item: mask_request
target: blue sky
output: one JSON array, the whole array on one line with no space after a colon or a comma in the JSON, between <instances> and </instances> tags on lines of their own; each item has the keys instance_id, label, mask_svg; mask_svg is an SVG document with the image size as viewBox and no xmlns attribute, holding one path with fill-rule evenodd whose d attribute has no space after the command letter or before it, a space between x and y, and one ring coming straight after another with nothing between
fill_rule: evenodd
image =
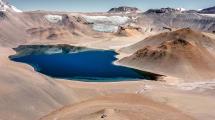
<instances>
[{"instance_id":1,"label":"blue sky","mask_svg":"<svg viewBox=\"0 0 215 120\"><path fill-rule=\"evenodd\" d=\"M142 10L146 10L152 8L171 7L176 8L180 7L188 9L198 9L205 8L213 6L215 6L215 0L9 0L10 3L20 9L25 11L32 10L41 10L68 11L87 12L97 12L102 11L100 12L106 11L113 7L124 6L130 6L137 7Z\"/></svg>"}]
</instances>

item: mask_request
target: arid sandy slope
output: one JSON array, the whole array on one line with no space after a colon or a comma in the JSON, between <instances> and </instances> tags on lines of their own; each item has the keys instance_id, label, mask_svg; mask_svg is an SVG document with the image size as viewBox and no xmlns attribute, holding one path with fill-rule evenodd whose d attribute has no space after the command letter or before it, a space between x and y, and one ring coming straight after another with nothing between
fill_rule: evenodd
<instances>
[{"instance_id":1,"label":"arid sandy slope","mask_svg":"<svg viewBox=\"0 0 215 120\"><path fill-rule=\"evenodd\" d=\"M77 120L98 120L102 119L113 120L191 120L195 119L200 120L214 120L215 116L214 89L215 89L214 72L214 60L215 36L212 32L214 29L213 25L214 17L205 17L200 14L194 15L187 19L190 14L184 13L178 13L174 15L168 13L162 14L126 14L126 16L132 19L127 23L120 25L120 29L116 33L99 32L92 29L95 23L91 23L84 18L84 16L104 16L121 16L121 14L115 13L77 13L55 12L38 11L32 12L24 12L18 13L11 10L1 12L0 17L0 114L0 120ZM147 80L131 81L112 83L89 83L72 80L70 81L52 78L41 74L35 71L31 66L9 60L9 56L16 54L12 48L26 44L41 44L45 45L50 44L64 44L94 48L105 49L112 49L120 54L116 57L120 60L115 64L121 64L159 74L166 75L159 79L164 81L153 81ZM169 27L176 31L169 32L162 27ZM164 16L161 23L156 20L159 16ZM186 29L193 22L191 29ZM172 16L180 19L176 20ZM170 21L165 20L170 17Z\"/></svg>"}]
</instances>

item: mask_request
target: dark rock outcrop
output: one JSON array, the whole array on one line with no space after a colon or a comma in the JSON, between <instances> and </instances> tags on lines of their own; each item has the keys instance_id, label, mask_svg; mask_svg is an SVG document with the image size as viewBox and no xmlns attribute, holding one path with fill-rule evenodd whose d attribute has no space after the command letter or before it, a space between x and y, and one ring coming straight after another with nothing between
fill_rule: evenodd
<instances>
[{"instance_id":1,"label":"dark rock outcrop","mask_svg":"<svg viewBox=\"0 0 215 120\"><path fill-rule=\"evenodd\" d=\"M178 13L182 11L172 8L162 8L160 9L150 9L145 12L146 13L150 14L151 13Z\"/></svg>"},{"instance_id":2,"label":"dark rock outcrop","mask_svg":"<svg viewBox=\"0 0 215 120\"><path fill-rule=\"evenodd\" d=\"M142 31L142 28L140 26L133 24L125 24L127 25L123 25L119 26L118 30L116 34L118 35L125 36L130 36L129 31L131 32L131 31L135 32L133 31L140 32Z\"/></svg>"},{"instance_id":3,"label":"dark rock outcrop","mask_svg":"<svg viewBox=\"0 0 215 120\"><path fill-rule=\"evenodd\" d=\"M5 17L6 19L6 14L4 12L0 11L0 20L4 19Z\"/></svg>"},{"instance_id":4,"label":"dark rock outcrop","mask_svg":"<svg viewBox=\"0 0 215 120\"><path fill-rule=\"evenodd\" d=\"M112 13L125 12L130 12L134 13L140 11L139 9L135 7L121 6L122 7L115 8L111 8L108 12L108 13Z\"/></svg>"},{"instance_id":5,"label":"dark rock outcrop","mask_svg":"<svg viewBox=\"0 0 215 120\"><path fill-rule=\"evenodd\" d=\"M208 14L215 14L215 6L213 7L207 8L200 11L199 13Z\"/></svg>"},{"instance_id":6,"label":"dark rock outcrop","mask_svg":"<svg viewBox=\"0 0 215 120\"><path fill-rule=\"evenodd\" d=\"M185 11L182 12L186 13L198 13L200 11L194 10L189 10Z\"/></svg>"}]
</instances>

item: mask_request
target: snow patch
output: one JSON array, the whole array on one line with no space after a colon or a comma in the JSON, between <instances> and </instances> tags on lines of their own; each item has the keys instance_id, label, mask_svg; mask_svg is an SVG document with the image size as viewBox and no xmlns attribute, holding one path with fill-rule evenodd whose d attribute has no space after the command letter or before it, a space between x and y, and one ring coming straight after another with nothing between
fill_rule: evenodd
<instances>
[{"instance_id":1,"label":"snow patch","mask_svg":"<svg viewBox=\"0 0 215 120\"><path fill-rule=\"evenodd\" d=\"M175 9L182 12L187 10L184 8L177 8Z\"/></svg>"},{"instance_id":2,"label":"snow patch","mask_svg":"<svg viewBox=\"0 0 215 120\"><path fill-rule=\"evenodd\" d=\"M49 22L53 23L57 23L61 21L62 21L63 17L59 15L45 15L45 17Z\"/></svg>"},{"instance_id":3,"label":"snow patch","mask_svg":"<svg viewBox=\"0 0 215 120\"><path fill-rule=\"evenodd\" d=\"M93 30L95 30L99 32L117 32L118 30L118 26L106 24L96 24L94 25L93 26Z\"/></svg>"},{"instance_id":4,"label":"snow patch","mask_svg":"<svg viewBox=\"0 0 215 120\"><path fill-rule=\"evenodd\" d=\"M124 24L128 22L129 20L129 18L124 16L83 16L83 18L85 18L87 22L92 23L93 23L93 30L101 32L117 32L119 26Z\"/></svg>"},{"instance_id":5,"label":"snow patch","mask_svg":"<svg viewBox=\"0 0 215 120\"><path fill-rule=\"evenodd\" d=\"M88 22L95 23L109 23L115 25L121 25L126 23L129 19L128 17L122 16L83 16Z\"/></svg>"},{"instance_id":6,"label":"snow patch","mask_svg":"<svg viewBox=\"0 0 215 120\"><path fill-rule=\"evenodd\" d=\"M16 12L24 12L18 9L14 6L11 5L12 10Z\"/></svg>"}]
</instances>

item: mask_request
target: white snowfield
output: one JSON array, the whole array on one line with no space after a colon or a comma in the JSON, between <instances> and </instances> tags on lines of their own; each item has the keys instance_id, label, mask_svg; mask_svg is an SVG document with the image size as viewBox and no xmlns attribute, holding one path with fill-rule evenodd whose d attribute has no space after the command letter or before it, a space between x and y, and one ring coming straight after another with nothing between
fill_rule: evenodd
<instances>
[{"instance_id":1,"label":"white snowfield","mask_svg":"<svg viewBox=\"0 0 215 120\"><path fill-rule=\"evenodd\" d=\"M209 17L215 17L215 14L201 14L201 15Z\"/></svg>"},{"instance_id":2,"label":"white snowfield","mask_svg":"<svg viewBox=\"0 0 215 120\"><path fill-rule=\"evenodd\" d=\"M101 32L117 32L119 24L120 25L126 24L129 20L129 18L124 16L83 16L83 18L85 18L87 22L94 23L93 26L93 30Z\"/></svg>"},{"instance_id":3,"label":"white snowfield","mask_svg":"<svg viewBox=\"0 0 215 120\"><path fill-rule=\"evenodd\" d=\"M53 23L57 23L61 21L62 21L63 17L59 15L47 15L43 16L50 22Z\"/></svg>"},{"instance_id":4,"label":"white snowfield","mask_svg":"<svg viewBox=\"0 0 215 120\"><path fill-rule=\"evenodd\" d=\"M109 23L115 25L119 25L124 24L130 19L128 17L120 16L83 16L88 22L97 23Z\"/></svg>"},{"instance_id":5,"label":"white snowfield","mask_svg":"<svg viewBox=\"0 0 215 120\"><path fill-rule=\"evenodd\" d=\"M12 10L16 12L24 12L18 9L14 6L11 5Z\"/></svg>"},{"instance_id":6,"label":"white snowfield","mask_svg":"<svg viewBox=\"0 0 215 120\"><path fill-rule=\"evenodd\" d=\"M101 32L117 32L118 30L118 26L114 25L102 24L96 24L94 25L93 26L93 30Z\"/></svg>"}]
</instances>

